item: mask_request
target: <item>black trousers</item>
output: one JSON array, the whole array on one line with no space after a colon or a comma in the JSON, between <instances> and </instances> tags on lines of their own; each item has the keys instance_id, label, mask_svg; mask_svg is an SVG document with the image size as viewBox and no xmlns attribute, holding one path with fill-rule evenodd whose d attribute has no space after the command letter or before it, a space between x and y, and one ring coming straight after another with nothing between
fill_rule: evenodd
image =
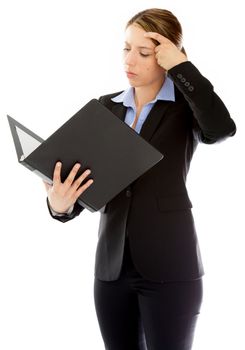
<instances>
[{"instance_id":1,"label":"black trousers","mask_svg":"<svg viewBox=\"0 0 245 350\"><path fill-rule=\"evenodd\" d=\"M202 279L184 282L154 282L144 279L135 269L130 254L128 239L126 239L124 258L122 270L119 279L115 281L102 281L95 278L94 285L94 297L97 316L101 332L104 342L106 350L190 350L192 346L196 322L199 314L202 300Z\"/></svg>"}]
</instances>

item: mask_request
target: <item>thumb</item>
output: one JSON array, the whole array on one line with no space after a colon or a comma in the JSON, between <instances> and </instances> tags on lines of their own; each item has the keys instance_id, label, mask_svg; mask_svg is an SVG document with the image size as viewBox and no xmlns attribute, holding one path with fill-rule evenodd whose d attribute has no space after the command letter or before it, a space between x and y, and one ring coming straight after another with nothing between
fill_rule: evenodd
<instances>
[{"instance_id":1,"label":"thumb","mask_svg":"<svg viewBox=\"0 0 245 350\"><path fill-rule=\"evenodd\" d=\"M49 189L53 186L43 180L44 185L47 192L49 191Z\"/></svg>"}]
</instances>

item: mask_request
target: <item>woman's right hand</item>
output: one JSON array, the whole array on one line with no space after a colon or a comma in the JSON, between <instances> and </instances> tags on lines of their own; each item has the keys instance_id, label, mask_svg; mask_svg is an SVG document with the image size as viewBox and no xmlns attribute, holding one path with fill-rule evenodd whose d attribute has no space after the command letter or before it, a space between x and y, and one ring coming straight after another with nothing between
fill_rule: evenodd
<instances>
[{"instance_id":1,"label":"woman's right hand","mask_svg":"<svg viewBox=\"0 0 245 350\"><path fill-rule=\"evenodd\" d=\"M74 182L74 179L81 165L79 163L75 164L66 179L62 184L61 179L61 169L62 165L61 162L57 162L55 166L53 177L53 184L51 185L44 181L45 186L47 191L49 204L54 211L58 213L66 213L72 205L74 205L79 196L93 183L92 179L89 180L80 187L81 184L91 172L89 169L85 170Z\"/></svg>"}]
</instances>

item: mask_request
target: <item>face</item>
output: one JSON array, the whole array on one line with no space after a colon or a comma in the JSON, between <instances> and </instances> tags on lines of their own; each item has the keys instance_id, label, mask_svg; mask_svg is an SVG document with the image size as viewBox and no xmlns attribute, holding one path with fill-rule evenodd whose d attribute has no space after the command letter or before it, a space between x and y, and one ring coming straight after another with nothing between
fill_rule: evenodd
<instances>
[{"instance_id":1,"label":"face","mask_svg":"<svg viewBox=\"0 0 245 350\"><path fill-rule=\"evenodd\" d=\"M165 71L162 67L158 65L155 55L154 49L156 46L150 38L145 38L144 36L145 30L144 30L136 24L132 24L126 29L125 34L125 43L123 57L124 65L124 69L126 73L129 80L130 85L134 87L147 86L151 85L157 82L163 81L165 73ZM135 74L128 74L133 73Z\"/></svg>"}]
</instances>

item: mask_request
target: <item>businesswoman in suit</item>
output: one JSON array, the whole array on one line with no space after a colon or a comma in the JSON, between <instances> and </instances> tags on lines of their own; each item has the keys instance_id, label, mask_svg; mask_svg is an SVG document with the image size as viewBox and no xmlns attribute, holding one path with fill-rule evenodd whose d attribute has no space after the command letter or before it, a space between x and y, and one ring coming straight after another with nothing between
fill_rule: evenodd
<instances>
[{"instance_id":1,"label":"businesswoman in suit","mask_svg":"<svg viewBox=\"0 0 245 350\"><path fill-rule=\"evenodd\" d=\"M106 350L135 350L139 349L158 350L189 350L192 346L194 331L202 300L202 284L203 268L191 210L192 206L185 186L186 178L193 154L199 141L210 145L235 134L236 128L224 104L215 92L209 80L205 78L188 58L182 45L182 30L178 19L169 11L161 9L148 9L137 14L128 22L125 31L124 68L129 80L130 87L126 90L102 96L99 100L119 118L129 125L146 140L164 154L164 158L110 201L101 211L98 242L96 254L94 292L96 311ZM46 184L48 196L47 201L51 215L56 219L65 222L80 214L83 209L76 200L93 182L87 179L87 171L75 180L80 165L76 164L63 183L60 174L62 165L57 163L54 170L53 186Z\"/></svg>"}]
</instances>

